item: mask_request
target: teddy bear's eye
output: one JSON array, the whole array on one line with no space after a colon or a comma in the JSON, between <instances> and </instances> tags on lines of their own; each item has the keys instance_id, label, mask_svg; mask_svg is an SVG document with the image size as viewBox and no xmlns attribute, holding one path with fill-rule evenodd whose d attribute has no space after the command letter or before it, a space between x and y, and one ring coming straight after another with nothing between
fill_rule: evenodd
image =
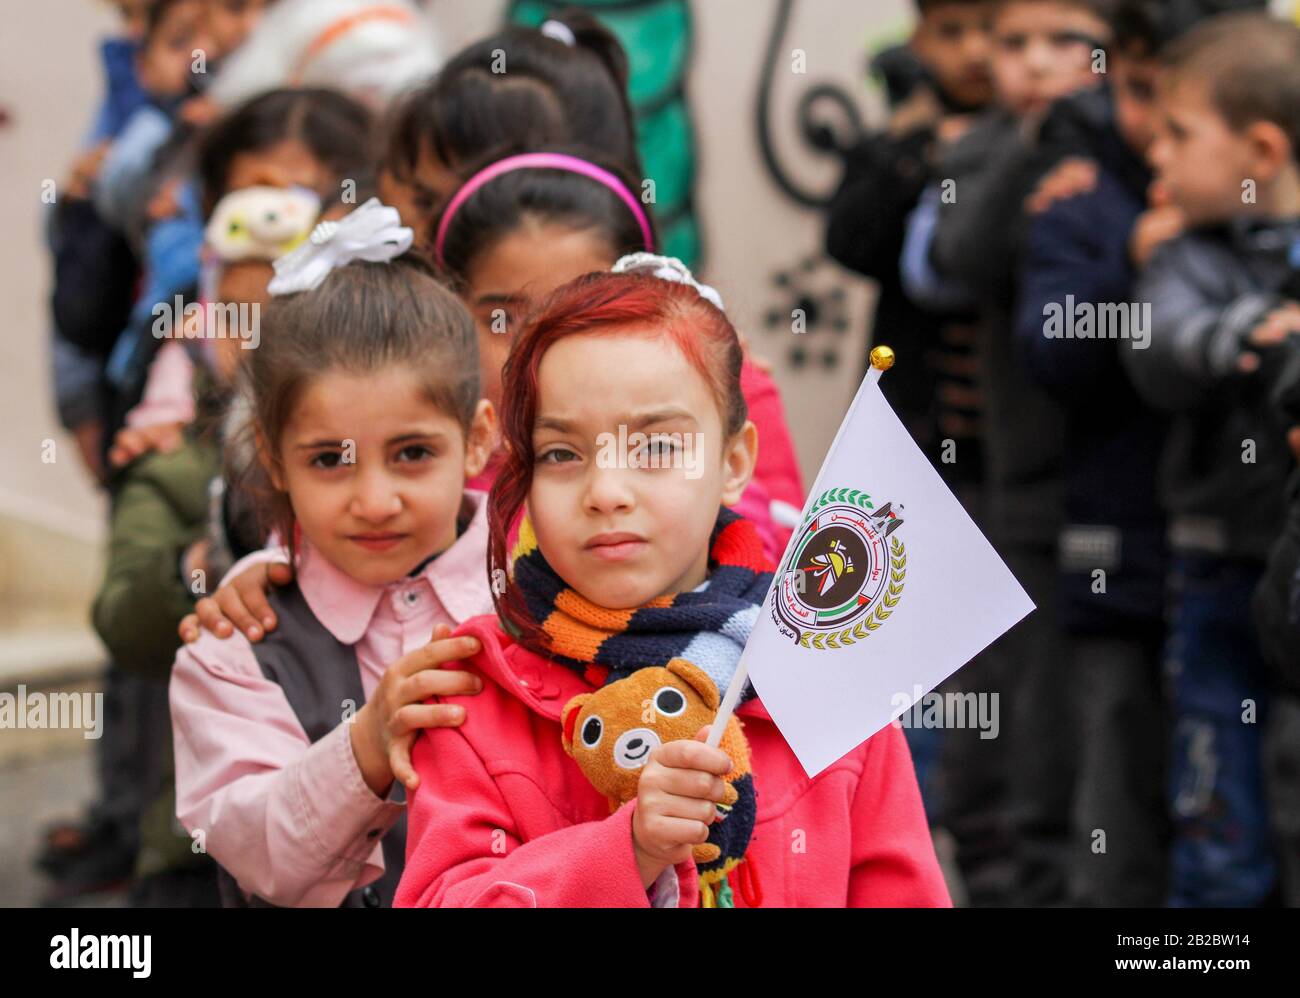
<instances>
[{"instance_id":1,"label":"teddy bear's eye","mask_svg":"<svg viewBox=\"0 0 1300 998\"><path fill-rule=\"evenodd\" d=\"M673 687L664 687L657 692L654 699L656 709L666 716L677 716L685 710L686 704L685 698L680 691Z\"/></svg>"},{"instance_id":2,"label":"teddy bear's eye","mask_svg":"<svg viewBox=\"0 0 1300 998\"><path fill-rule=\"evenodd\" d=\"M589 748L594 748L601 740L603 733L603 724L599 716L592 716L587 719L582 728L581 737L584 745Z\"/></svg>"}]
</instances>

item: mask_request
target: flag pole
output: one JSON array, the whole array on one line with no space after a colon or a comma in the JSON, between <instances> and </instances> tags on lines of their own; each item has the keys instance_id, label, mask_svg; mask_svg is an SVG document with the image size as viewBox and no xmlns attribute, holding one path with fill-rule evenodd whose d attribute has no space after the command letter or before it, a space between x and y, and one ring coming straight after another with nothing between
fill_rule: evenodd
<instances>
[{"instance_id":1,"label":"flag pole","mask_svg":"<svg viewBox=\"0 0 1300 998\"><path fill-rule=\"evenodd\" d=\"M829 456L833 454L845 429L851 422L850 417L868 388L877 384L882 374L893 366L895 359L894 351L886 345L879 345L872 349L869 356L870 368L863 380L842 422L822 464L809 495L817 495ZM715 747L719 744L723 732L735 709L748 677L746 655L743 650L739 663L718 710L706 741L709 746ZM782 563L796 537L793 532L782 559ZM780 581L775 573L771 585L775 587ZM771 592L771 586L761 605L765 606Z\"/></svg>"}]
</instances>

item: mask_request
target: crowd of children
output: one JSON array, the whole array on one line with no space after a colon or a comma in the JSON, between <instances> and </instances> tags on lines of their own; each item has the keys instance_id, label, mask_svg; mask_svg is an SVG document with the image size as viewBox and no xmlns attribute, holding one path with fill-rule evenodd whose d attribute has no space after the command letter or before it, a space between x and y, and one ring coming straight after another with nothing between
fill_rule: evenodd
<instances>
[{"instance_id":1,"label":"crowd of children","mask_svg":"<svg viewBox=\"0 0 1300 998\"><path fill-rule=\"evenodd\" d=\"M880 283L875 331L913 360L883 382L891 403L1037 603L1038 610L949 681L957 688L1002 696L1001 737L883 730L810 781L750 687L741 698L742 737L630 743L575 703L626 678L656 676L641 712L673 717L727 689L805 493L780 397L711 289L657 249L655 220L642 200L624 51L598 20L573 10L473 42L430 75L433 45L414 3L361 0L143 0L120 3L125 35L104 45L107 95L52 217L54 373L61 417L113 501L106 574L92 616L111 655L99 799L84 820L49 827L39 861L64 896L129 879L134 903L151 906L826 906L951 904L931 833L945 828L972 904L1258 905L1298 899L1300 503L1288 481L1300 443L1300 364L1289 353L1300 319L1300 29L1225 0L920 0L912 41L877 61L890 80L890 124L849 151L826 234L832 256ZM604 742L640 773L627 801L611 803L574 759ZM623 426L640 442L628 461L604 461L601 440ZM719 826L740 835L721 862L709 851Z\"/></svg>"},{"instance_id":2,"label":"crowd of children","mask_svg":"<svg viewBox=\"0 0 1300 998\"><path fill-rule=\"evenodd\" d=\"M921 0L913 39L885 63L911 90L894 94L890 126L855 148L829 215L828 250L846 266L882 282L877 320L900 348L927 356L926 370L884 388L1036 602L1038 611L953 678L960 690L1001 693L1004 716L997 743L948 730L939 743L915 737L930 819L950 832L974 904L1249 906L1297 902L1295 658L1297 582L1295 541L1283 539L1297 420L1281 403L1296 381L1287 363L1299 329L1300 251L1300 31L1251 2L1120 0Z\"/></svg>"}]
</instances>

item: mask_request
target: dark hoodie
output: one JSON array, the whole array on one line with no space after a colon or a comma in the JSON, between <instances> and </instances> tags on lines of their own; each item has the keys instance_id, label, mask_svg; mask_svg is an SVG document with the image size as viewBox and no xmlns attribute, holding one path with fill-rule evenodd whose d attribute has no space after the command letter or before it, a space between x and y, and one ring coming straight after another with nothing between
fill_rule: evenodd
<instances>
[{"instance_id":1,"label":"dark hoodie","mask_svg":"<svg viewBox=\"0 0 1300 998\"><path fill-rule=\"evenodd\" d=\"M1127 250L1133 226L1145 207L1150 175L1142 160L1128 148L1116 128L1109 90L1087 92L1061 104L1054 116L1061 154L1088 158L1099 167L1094 189L1056 202L1029 223L1021 263L1015 336L1017 356L1033 381L1064 408L1063 504L1065 520L1059 545L1068 627L1093 634L1159 630L1162 625L1164 575L1164 518L1157 499L1157 471L1166 421L1140 401L1120 359L1139 340L1048 338L1044 318L1050 306L1071 307L1133 302L1136 275ZM1095 569L1105 571L1105 591L1095 592Z\"/></svg>"}]
</instances>

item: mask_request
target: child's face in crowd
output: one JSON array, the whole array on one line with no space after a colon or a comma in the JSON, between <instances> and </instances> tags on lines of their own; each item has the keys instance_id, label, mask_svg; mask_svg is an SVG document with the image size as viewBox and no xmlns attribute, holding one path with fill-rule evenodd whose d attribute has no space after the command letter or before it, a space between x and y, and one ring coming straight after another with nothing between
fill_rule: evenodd
<instances>
[{"instance_id":1,"label":"child's face in crowd","mask_svg":"<svg viewBox=\"0 0 1300 998\"><path fill-rule=\"evenodd\" d=\"M461 182L459 176L443 164L426 143L421 149L419 158L410 177L405 180L398 179L397 175L387 168L380 170L378 181L379 198L386 204L397 208L403 224L418 233L426 232L433 217L454 193Z\"/></svg>"},{"instance_id":2,"label":"child's face in crowd","mask_svg":"<svg viewBox=\"0 0 1300 998\"><path fill-rule=\"evenodd\" d=\"M307 146L296 140L286 140L273 146L256 151L241 153L232 158L226 180L226 192L254 186L268 186L284 188L301 187L315 191L322 196L335 193L324 189L333 182L326 170Z\"/></svg>"},{"instance_id":3,"label":"child's face in crowd","mask_svg":"<svg viewBox=\"0 0 1300 998\"><path fill-rule=\"evenodd\" d=\"M1146 154L1154 138L1157 118L1157 99L1160 77L1160 65L1158 60L1114 53L1110 59L1110 71L1117 126L1125 142L1132 151L1141 156Z\"/></svg>"},{"instance_id":4,"label":"child's face in crowd","mask_svg":"<svg viewBox=\"0 0 1300 998\"><path fill-rule=\"evenodd\" d=\"M705 380L673 343L649 330L631 329L599 335L575 335L548 348L539 365L537 416L533 433L534 475L527 504L540 549L556 572L576 591L598 605L619 610L643 605L655 598L695 588L707 578L708 541L720 506L736 503L752 473L757 444L752 422L732 439L725 439L719 407ZM627 460L611 459L623 426L629 441ZM638 430L650 438L639 452L632 447ZM664 467L623 466L649 461L651 452Z\"/></svg>"},{"instance_id":5,"label":"child's face in crowd","mask_svg":"<svg viewBox=\"0 0 1300 998\"><path fill-rule=\"evenodd\" d=\"M220 57L237 49L253 30L272 0L202 0L205 8L206 27L212 39L215 56Z\"/></svg>"},{"instance_id":6,"label":"child's face in crowd","mask_svg":"<svg viewBox=\"0 0 1300 998\"><path fill-rule=\"evenodd\" d=\"M1263 184L1265 171L1249 131L1236 133L1211 102L1207 84L1198 80L1184 78L1171 81L1161 89L1156 133L1149 152L1150 161L1173 203L1183 210L1189 224L1200 225L1222 222L1245 213L1242 183L1249 177Z\"/></svg>"},{"instance_id":7,"label":"child's face in crowd","mask_svg":"<svg viewBox=\"0 0 1300 998\"><path fill-rule=\"evenodd\" d=\"M1108 39L1109 29L1103 21L1085 9L1055 0L1012 0L998 9L994 22L994 51L992 64L998 100L1018 116L1042 113L1055 100L1066 95L1099 84L1100 76L1092 71L1093 51Z\"/></svg>"},{"instance_id":8,"label":"child's face in crowd","mask_svg":"<svg viewBox=\"0 0 1300 998\"><path fill-rule=\"evenodd\" d=\"M992 4L957 3L932 8L922 16L912 37L911 46L916 55L948 97L967 107L975 107L986 103L992 98L992 78L990 68Z\"/></svg>"},{"instance_id":9,"label":"child's face in crowd","mask_svg":"<svg viewBox=\"0 0 1300 998\"><path fill-rule=\"evenodd\" d=\"M279 464L270 466L275 486L287 492L304 537L337 568L362 583L379 586L403 577L426 558L449 547L456 538L456 522L466 478L483 471L493 430L491 406L482 401L467 438L458 421L427 399L415 374L405 365L394 365L378 371L358 372L334 369L314 379L303 391L279 441Z\"/></svg>"},{"instance_id":10,"label":"child's face in crowd","mask_svg":"<svg viewBox=\"0 0 1300 998\"><path fill-rule=\"evenodd\" d=\"M202 0L183 0L172 6L144 44L137 59L137 74L142 88L155 98L170 98L182 96L189 91L191 66L196 50L205 49L209 43L203 25Z\"/></svg>"},{"instance_id":11,"label":"child's face in crowd","mask_svg":"<svg viewBox=\"0 0 1300 998\"><path fill-rule=\"evenodd\" d=\"M576 230L549 223L528 224L498 240L494 246L479 255L468 270L463 300L473 315L478 333L483 396L500 406L502 370L520 321L533 304L559 287L584 274L610 269L616 256L606 242L589 230Z\"/></svg>"}]
</instances>

